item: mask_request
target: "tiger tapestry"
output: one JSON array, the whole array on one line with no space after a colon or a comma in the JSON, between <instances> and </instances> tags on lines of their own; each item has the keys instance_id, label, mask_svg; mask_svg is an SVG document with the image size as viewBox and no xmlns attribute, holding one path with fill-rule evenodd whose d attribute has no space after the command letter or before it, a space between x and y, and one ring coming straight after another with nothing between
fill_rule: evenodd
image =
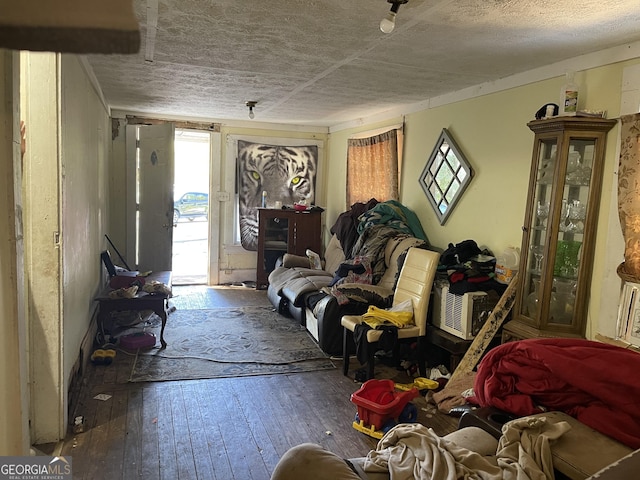
<instances>
[{"instance_id":1,"label":"tiger tapestry","mask_svg":"<svg viewBox=\"0 0 640 480\"><path fill-rule=\"evenodd\" d=\"M273 208L278 200L283 206L291 206L295 203L304 200L309 204L313 204L315 200L315 183L318 160L318 146L285 146L256 143L239 140L237 160L239 191L239 223L242 248L253 251L257 250L258 228L258 209L262 204L262 193L266 192L266 207Z\"/></svg>"}]
</instances>

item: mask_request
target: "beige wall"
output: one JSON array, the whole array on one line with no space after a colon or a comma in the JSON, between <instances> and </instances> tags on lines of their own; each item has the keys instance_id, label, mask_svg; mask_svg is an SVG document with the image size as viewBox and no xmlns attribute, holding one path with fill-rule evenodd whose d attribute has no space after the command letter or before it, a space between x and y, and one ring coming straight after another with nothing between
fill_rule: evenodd
<instances>
[{"instance_id":1,"label":"beige wall","mask_svg":"<svg viewBox=\"0 0 640 480\"><path fill-rule=\"evenodd\" d=\"M21 85L24 108L20 114L27 127L27 150L24 161L23 201L24 209L25 261L25 307L29 337L29 374L31 439L33 443L43 443L57 440L64 433L64 389L62 353L63 343L60 279L60 254L55 235L60 231L59 180L59 103L58 86L59 56L48 53L23 53L21 57Z\"/></svg>"},{"instance_id":2,"label":"beige wall","mask_svg":"<svg viewBox=\"0 0 640 480\"><path fill-rule=\"evenodd\" d=\"M105 247L104 232L108 220L107 199L107 161L111 136L110 122L107 111L90 82L78 56L47 53L25 53L23 79L25 108L22 115L27 125L27 153L25 157L24 201L25 209L25 255L27 312L29 332L31 403L31 441L36 444L58 441L67 431L68 393L74 368L78 363L81 345L94 320L95 304L93 300L102 279L100 253Z\"/></svg>"},{"instance_id":3,"label":"beige wall","mask_svg":"<svg viewBox=\"0 0 640 480\"><path fill-rule=\"evenodd\" d=\"M499 254L505 248L511 245L520 247L533 142L533 134L526 125L543 104L556 101L564 78L558 77L488 95L410 114L405 117L405 144L401 193L401 202L416 212L431 243L443 249L450 242L456 243L469 238ZM463 197L445 224L441 227L417 181L443 127L447 128L453 136L473 167L475 174ZM603 288L602 280L605 268L612 269L611 265L604 264L608 241L611 202L616 200L612 190L617 162L618 127L614 127L608 136L602 196L600 210L591 300L589 306L589 312L599 312ZM607 110L609 118L616 118L620 110L621 82L624 67L638 61L615 64L580 72L579 78L583 86L584 109ZM328 211L328 226L345 208L345 183L336 178L345 179L346 149L347 138L355 133L397 123L396 119L331 133L329 143L329 174L333 181L327 185ZM587 335L591 338L600 329L609 329L611 325L599 326L599 320L595 314L590 314ZM609 312L613 319L616 312ZM619 292L619 285L613 289Z\"/></svg>"},{"instance_id":4,"label":"beige wall","mask_svg":"<svg viewBox=\"0 0 640 480\"><path fill-rule=\"evenodd\" d=\"M24 455L28 453L29 442L28 427L28 417L26 345L26 332L21 292L17 289L23 278L20 268L22 264L22 250L20 200L19 188L21 175L20 171L19 130L19 65L18 54L0 48L0 210L6 213L0 217L0 418L0 455Z\"/></svg>"},{"instance_id":5,"label":"beige wall","mask_svg":"<svg viewBox=\"0 0 640 480\"><path fill-rule=\"evenodd\" d=\"M96 307L93 298L103 281L100 254L107 246L105 238L108 216L108 159L111 140L111 124L107 110L91 84L78 57L73 55L63 55L61 65L61 158L64 175L62 182L62 220L63 244L62 258L63 272L62 281L64 322L63 377L68 382L72 368L78 357L80 345L91 321Z\"/></svg>"}]
</instances>

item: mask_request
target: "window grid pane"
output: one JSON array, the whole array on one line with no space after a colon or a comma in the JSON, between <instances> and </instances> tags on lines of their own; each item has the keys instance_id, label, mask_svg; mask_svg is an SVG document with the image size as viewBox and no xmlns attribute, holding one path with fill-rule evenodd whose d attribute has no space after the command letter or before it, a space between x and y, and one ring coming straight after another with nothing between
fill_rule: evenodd
<instances>
[{"instance_id":1,"label":"window grid pane","mask_svg":"<svg viewBox=\"0 0 640 480\"><path fill-rule=\"evenodd\" d=\"M439 138L419 179L421 185L441 224L445 222L473 176L473 172L470 165L445 128Z\"/></svg>"}]
</instances>

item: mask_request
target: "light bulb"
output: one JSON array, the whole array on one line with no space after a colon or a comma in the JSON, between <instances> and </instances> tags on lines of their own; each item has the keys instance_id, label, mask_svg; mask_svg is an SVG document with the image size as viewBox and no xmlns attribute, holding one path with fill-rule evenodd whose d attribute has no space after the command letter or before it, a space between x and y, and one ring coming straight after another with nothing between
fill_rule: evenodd
<instances>
[{"instance_id":1,"label":"light bulb","mask_svg":"<svg viewBox=\"0 0 640 480\"><path fill-rule=\"evenodd\" d=\"M248 101L244 104L248 107L249 111L248 115L250 119L254 119L255 115L253 110L256 105L259 102L255 101Z\"/></svg>"},{"instance_id":2,"label":"light bulb","mask_svg":"<svg viewBox=\"0 0 640 480\"><path fill-rule=\"evenodd\" d=\"M380 21L380 30L386 34L390 33L394 30L395 26L396 13L391 11Z\"/></svg>"}]
</instances>

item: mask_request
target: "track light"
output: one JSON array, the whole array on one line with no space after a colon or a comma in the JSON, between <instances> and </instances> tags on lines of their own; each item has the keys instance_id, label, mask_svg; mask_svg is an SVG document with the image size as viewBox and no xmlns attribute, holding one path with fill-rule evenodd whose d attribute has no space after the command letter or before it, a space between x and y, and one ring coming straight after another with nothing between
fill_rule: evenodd
<instances>
[{"instance_id":1,"label":"track light","mask_svg":"<svg viewBox=\"0 0 640 480\"><path fill-rule=\"evenodd\" d=\"M256 101L248 101L247 100L246 105L249 109L249 118L254 120L255 116L253 109L256 106L258 102Z\"/></svg>"},{"instance_id":2,"label":"track light","mask_svg":"<svg viewBox=\"0 0 640 480\"><path fill-rule=\"evenodd\" d=\"M382 32L387 34L392 32L395 27L395 21L397 13L401 5L407 3L409 0L387 0L387 2L392 4L391 8L388 14L381 20L380 25L380 29Z\"/></svg>"}]
</instances>

